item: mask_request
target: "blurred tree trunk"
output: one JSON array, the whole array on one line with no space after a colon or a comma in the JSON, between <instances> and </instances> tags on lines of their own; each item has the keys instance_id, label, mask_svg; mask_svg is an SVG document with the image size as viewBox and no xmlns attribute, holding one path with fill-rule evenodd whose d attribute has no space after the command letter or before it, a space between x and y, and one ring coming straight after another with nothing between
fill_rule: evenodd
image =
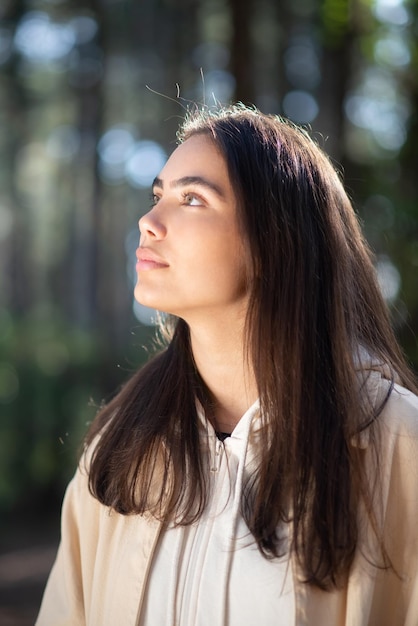
<instances>
[{"instance_id":1,"label":"blurred tree trunk","mask_svg":"<svg viewBox=\"0 0 418 626\"><path fill-rule=\"evenodd\" d=\"M26 313L32 302L33 296L31 274L33 272L27 252L31 234L28 230L28 223L24 204L19 196L19 191L16 187L16 177L13 173L16 169L20 150L25 143L27 101L19 79L16 58L14 58L5 76L7 87L3 94L4 114L8 124L7 145L7 161L10 165L10 172L6 179L7 190L3 189L9 197L13 214L12 231L8 248L8 257L5 261L6 268L5 277L7 284L5 285L6 291L2 296L7 298L7 303L13 313L20 315ZM5 6L1 14L3 20L15 26L25 12L25 0L16 0Z\"/></svg>"},{"instance_id":2,"label":"blurred tree trunk","mask_svg":"<svg viewBox=\"0 0 418 626\"><path fill-rule=\"evenodd\" d=\"M245 104L253 104L256 100L253 70L253 58L254 54L253 43L251 28L254 18L254 0L229 0L229 8L231 16L232 33L231 46L231 56L230 65L231 71L236 80L235 97L235 101L241 101Z\"/></svg>"},{"instance_id":3,"label":"blurred tree trunk","mask_svg":"<svg viewBox=\"0 0 418 626\"><path fill-rule=\"evenodd\" d=\"M137 69L136 78L136 96L141 112L138 121L140 129L152 129L153 139L164 142L175 135L184 103L182 99L188 92L194 99L193 85L200 84L201 79L198 68L192 64L193 53L200 40L199 4L192 0L180 0L176 2L165 0L145 0L141 3L131 0L130 16L132 21L128 28L130 35L128 52ZM170 99L177 99L177 85L180 98L178 105ZM147 85L159 94L153 94L146 90Z\"/></svg>"},{"instance_id":4,"label":"blurred tree trunk","mask_svg":"<svg viewBox=\"0 0 418 626\"><path fill-rule=\"evenodd\" d=\"M401 271L403 282L402 296L407 303L407 312L406 321L398 333L403 346L414 365L416 374L418 375L418 179L417 175L418 167L418 44L416 39L411 45L412 49L412 57L410 66L404 78L405 90L410 96L410 106L411 114L406 142L400 154L399 160L401 165L402 183L399 193L401 206L404 210L404 231L396 243L402 263ZM410 2L409 7L412 17L412 24L417 24L418 16L418 2Z\"/></svg>"},{"instance_id":5,"label":"blurred tree trunk","mask_svg":"<svg viewBox=\"0 0 418 626\"><path fill-rule=\"evenodd\" d=\"M418 205L417 201L418 195L418 180L417 176L418 166L418 53L418 41L416 45L417 52L413 60L408 74L405 79L406 87L406 91L410 96L410 104L411 116L409 124L407 139L400 155L400 160L405 180L403 191L405 195L412 204L415 209L417 218L418 218ZM416 16L413 21L416 25L418 18L418 12L417 3L415 3L415 10Z\"/></svg>"},{"instance_id":6,"label":"blurred tree trunk","mask_svg":"<svg viewBox=\"0 0 418 626\"><path fill-rule=\"evenodd\" d=\"M322 76L320 88L318 93L319 107L319 114L314 124L327 139L325 150L341 163L344 156L344 126L345 122L344 107L344 101L350 84L352 80L353 60L353 43L358 35L356 31L357 19L356 12L359 8L357 3L349 0L329 0L321 6L319 17L319 31L322 37Z\"/></svg>"},{"instance_id":7,"label":"blurred tree trunk","mask_svg":"<svg viewBox=\"0 0 418 626\"><path fill-rule=\"evenodd\" d=\"M80 139L80 144L74 179L74 206L71 241L72 245L69 251L69 261L68 266L72 268L72 287L69 300L74 308L72 317L76 323L85 328L97 327L100 322L98 311L98 293L99 289L98 276L99 241L101 229L101 184L97 172L97 157L96 146L102 130L103 106L104 99L103 88L104 69L96 78L89 77L89 64L102 61L100 54L105 48L103 28L104 21L103 4L95 0L84 0L82 8L89 10L96 17L99 27L99 33L96 46L81 47L77 65L73 71L74 92L78 107L78 128Z\"/></svg>"},{"instance_id":8,"label":"blurred tree trunk","mask_svg":"<svg viewBox=\"0 0 418 626\"><path fill-rule=\"evenodd\" d=\"M259 0L254 8L254 18L252 22L252 37L254 53L251 68L255 94L254 101L263 112L276 114L281 112L281 101L288 88L287 80L283 58L292 24L292 16L288 5L285 0L278 0L274 3L270 0Z\"/></svg>"}]
</instances>

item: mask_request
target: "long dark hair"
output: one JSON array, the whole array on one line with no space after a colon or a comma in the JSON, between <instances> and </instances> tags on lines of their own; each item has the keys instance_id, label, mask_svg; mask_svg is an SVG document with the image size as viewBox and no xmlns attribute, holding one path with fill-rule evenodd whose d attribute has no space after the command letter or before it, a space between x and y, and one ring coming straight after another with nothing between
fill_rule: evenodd
<instances>
[{"instance_id":1,"label":"long dark hair","mask_svg":"<svg viewBox=\"0 0 418 626\"><path fill-rule=\"evenodd\" d=\"M365 354L388 369L408 388L415 389L414 380L400 352L390 324L388 312L377 283L369 249L363 239L353 208L329 159L306 132L277 117L264 115L255 110L237 106L215 111L197 110L189 113L179 132L180 143L198 132L210 137L226 160L252 259L252 282L246 325L246 348L257 378L265 443L256 471L246 478L242 498L242 514L262 553L268 558L285 552L279 529L283 521L291 524L292 549L304 569L305 581L326 589L339 584L349 569L359 540L358 507L361 500L374 530L378 534L372 494L364 472L364 450L354 441L366 427L378 458L376 426L383 403L374 407L364 372L359 376ZM199 518L208 500L207 471L200 451L196 398L205 406L211 401L194 365L186 321L175 319L167 346L128 381L118 395L100 412L87 435L87 444L95 443L90 469L90 488L96 499L124 514L149 512L158 518L188 525ZM383 563L389 564L383 548Z\"/></svg>"}]
</instances>

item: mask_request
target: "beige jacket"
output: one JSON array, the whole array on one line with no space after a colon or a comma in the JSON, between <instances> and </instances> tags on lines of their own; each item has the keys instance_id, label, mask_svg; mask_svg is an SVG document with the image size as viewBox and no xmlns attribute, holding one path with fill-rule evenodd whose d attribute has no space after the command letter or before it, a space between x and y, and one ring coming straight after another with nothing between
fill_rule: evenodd
<instances>
[{"instance_id":1,"label":"beige jacket","mask_svg":"<svg viewBox=\"0 0 418 626\"><path fill-rule=\"evenodd\" d=\"M297 564L293 563L296 612L295 626L418 626L418 398L401 387L396 386L379 419L382 426L382 448L380 461L383 487L382 515L386 547L399 574L373 567L358 550L346 586L340 591L326 593L302 583ZM67 489L62 513L62 538L57 557L48 582L36 626L137 626L149 569L161 527L154 519L141 516L122 516L103 506L89 494L85 470L80 467ZM388 382L373 372L376 394L386 393ZM368 443L366 432L359 444L367 450Z\"/></svg>"}]
</instances>

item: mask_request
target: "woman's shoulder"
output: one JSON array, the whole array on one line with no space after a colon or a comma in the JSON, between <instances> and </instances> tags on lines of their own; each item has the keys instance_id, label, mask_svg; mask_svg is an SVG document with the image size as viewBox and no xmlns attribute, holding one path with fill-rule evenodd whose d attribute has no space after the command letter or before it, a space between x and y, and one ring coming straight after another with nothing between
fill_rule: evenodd
<instances>
[{"instance_id":1,"label":"woman's shoulder","mask_svg":"<svg viewBox=\"0 0 418 626\"><path fill-rule=\"evenodd\" d=\"M389 432L400 437L407 437L418 440L418 399L417 395L399 384L395 383L390 391L390 394L380 416L380 421Z\"/></svg>"},{"instance_id":2,"label":"woman's shoulder","mask_svg":"<svg viewBox=\"0 0 418 626\"><path fill-rule=\"evenodd\" d=\"M373 416L367 428L361 430L357 437L353 437L353 444L366 449L371 441L376 439L370 435L376 427L384 438L405 438L418 443L418 396L414 393L401 385L397 378L393 378L388 370L380 368L361 372L361 390Z\"/></svg>"},{"instance_id":3,"label":"woman's shoulder","mask_svg":"<svg viewBox=\"0 0 418 626\"><path fill-rule=\"evenodd\" d=\"M385 372L372 371L368 380L367 386L371 396L377 416L373 423L377 425L383 437L396 438L401 445L403 440L409 440L411 446L414 442L418 448L418 398L416 394L403 386L395 379L387 377Z\"/></svg>"}]
</instances>

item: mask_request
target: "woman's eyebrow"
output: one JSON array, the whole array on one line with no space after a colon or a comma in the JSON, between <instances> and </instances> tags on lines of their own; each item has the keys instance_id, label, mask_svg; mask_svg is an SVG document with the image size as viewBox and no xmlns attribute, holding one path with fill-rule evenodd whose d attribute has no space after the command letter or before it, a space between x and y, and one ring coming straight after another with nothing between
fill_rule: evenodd
<instances>
[{"instance_id":1,"label":"woman's eyebrow","mask_svg":"<svg viewBox=\"0 0 418 626\"><path fill-rule=\"evenodd\" d=\"M195 185L200 186L206 188L215 193L222 199L225 199L225 193L221 187L215 183L201 176L184 176L179 179L175 180L170 183L170 188L175 188L182 187L190 185ZM156 187L163 189L164 185L163 181L160 177L156 177L153 182L152 188Z\"/></svg>"}]
</instances>

